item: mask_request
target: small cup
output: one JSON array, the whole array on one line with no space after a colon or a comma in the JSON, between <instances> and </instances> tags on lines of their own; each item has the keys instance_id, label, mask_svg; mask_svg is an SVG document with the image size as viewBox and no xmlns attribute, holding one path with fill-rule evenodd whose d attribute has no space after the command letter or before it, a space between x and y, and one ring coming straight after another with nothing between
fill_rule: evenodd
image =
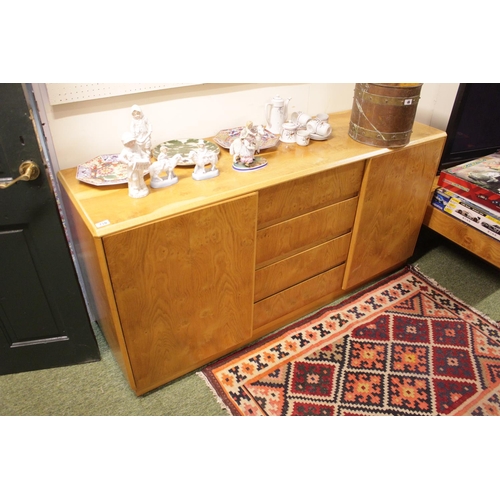
<instances>
[{"instance_id":1,"label":"small cup","mask_svg":"<svg viewBox=\"0 0 500 500\"><path fill-rule=\"evenodd\" d=\"M296 114L295 121L298 125L300 127L305 127L308 121L311 120L311 116L308 115L302 112L297 112Z\"/></svg>"},{"instance_id":2,"label":"small cup","mask_svg":"<svg viewBox=\"0 0 500 500\"><path fill-rule=\"evenodd\" d=\"M310 140L310 134L308 130L306 129L298 129L296 133L296 143L301 146L306 146L309 144Z\"/></svg>"},{"instance_id":3,"label":"small cup","mask_svg":"<svg viewBox=\"0 0 500 500\"><path fill-rule=\"evenodd\" d=\"M328 122L329 118L329 115L325 113L320 113L316 115L315 118L316 119L322 122Z\"/></svg>"},{"instance_id":4,"label":"small cup","mask_svg":"<svg viewBox=\"0 0 500 500\"><path fill-rule=\"evenodd\" d=\"M315 134L324 137L330 136L332 130L330 125L326 122L321 121L317 119L311 119L307 124L307 129L310 134Z\"/></svg>"}]
</instances>

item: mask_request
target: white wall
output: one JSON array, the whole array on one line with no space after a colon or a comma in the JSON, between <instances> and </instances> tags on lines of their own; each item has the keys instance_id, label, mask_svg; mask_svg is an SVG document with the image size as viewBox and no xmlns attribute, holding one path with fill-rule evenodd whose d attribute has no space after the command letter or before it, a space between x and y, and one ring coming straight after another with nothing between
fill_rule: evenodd
<instances>
[{"instance_id":1,"label":"white wall","mask_svg":"<svg viewBox=\"0 0 500 500\"><path fill-rule=\"evenodd\" d=\"M275 94L290 99L289 112L302 111L312 115L322 112L329 113L351 109L355 83L251 84L212 84L206 84L55 105L50 105L46 85L35 84L34 89L45 123L45 130L49 142L54 170L70 168L87 161L101 154L119 153L122 147L120 140L122 133L128 129L131 120L130 109L133 104L139 104L153 127L153 146L167 140L179 138L203 138L215 135L219 130L243 125L248 120L265 125L265 106ZM416 121L445 130L459 84L424 83L417 111Z\"/></svg>"},{"instance_id":2,"label":"white wall","mask_svg":"<svg viewBox=\"0 0 500 500\"><path fill-rule=\"evenodd\" d=\"M458 83L454 84L442 84L438 86L437 93L435 96L434 108L432 118L429 124L434 127L438 128L442 130L446 130L448 122L458 89L459 85Z\"/></svg>"}]
</instances>

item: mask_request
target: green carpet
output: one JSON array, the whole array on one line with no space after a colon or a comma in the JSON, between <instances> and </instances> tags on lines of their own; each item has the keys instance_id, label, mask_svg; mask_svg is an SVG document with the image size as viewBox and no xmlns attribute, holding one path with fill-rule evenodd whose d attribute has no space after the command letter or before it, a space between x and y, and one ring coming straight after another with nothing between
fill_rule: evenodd
<instances>
[{"instance_id":1,"label":"green carpet","mask_svg":"<svg viewBox=\"0 0 500 500\"><path fill-rule=\"evenodd\" d=\"M102 358L99 362L60 368L0 376L0 415L5 416L217 416L227 416L226 411L221 408L203 380L194 372L142 397L136 397L129 387L97 325L95 331ZM432 278L460 299L495 320L500 321L500 270L488 264L428 230L423 228L415 253L409 263L417 265L421 272Z\"/></svg>"}]
</instances>

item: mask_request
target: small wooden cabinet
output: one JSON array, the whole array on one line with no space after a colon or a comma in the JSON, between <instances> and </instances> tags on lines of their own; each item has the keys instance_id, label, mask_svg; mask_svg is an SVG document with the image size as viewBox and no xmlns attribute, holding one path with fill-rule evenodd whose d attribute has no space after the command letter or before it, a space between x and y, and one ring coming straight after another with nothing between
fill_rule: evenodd
<instances>
[{"instance_id":1,"label":"small wooden cabinet","mask_svg":"<svg viewBox=\"0 0 500 500\"><path fill-rule=\"evenodd\" d=\"M403 264L412 255L445 140L445 133L415 122L411 142L403 149L393 150L372 147L353 141L347 134L351 112L331 114L332 137L325 141L312 141L308 147L281 143L274 149L262 151L269 164L263 169L246 172L233 171L231 155L223 149L218 165L220 177L198 182L191 178L192 168L177 167L178 184L153 191L143 199L130 199L126 185L93 187L77 181L75 168L59 171L63 200L92 309L133 391L140 396L244 345L328 303L352 289Z\"/></svg>"},{"instance_id":2,"label":"small wooden cabinet","mask_svg":"<svg viewBox=\"0 0 500 500\"><path fill-rule=\"evenodd\" d=\"M428 227L496 267L500 269L500 242L494 239L488 235L442 211L432 205L430 197L423 223ZM437 187L437 177L435 183Z\"/></svg>"}]
</instances>

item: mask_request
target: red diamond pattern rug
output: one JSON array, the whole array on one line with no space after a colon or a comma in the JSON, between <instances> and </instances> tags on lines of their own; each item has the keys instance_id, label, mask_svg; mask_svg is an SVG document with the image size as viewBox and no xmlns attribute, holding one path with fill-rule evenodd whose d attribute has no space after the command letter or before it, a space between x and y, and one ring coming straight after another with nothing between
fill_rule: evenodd
<instances>
[{"instance_id":1,"label":"red diamond pattern rug","mask_svg":"<svg viewBox=\"0 0 500 500\"><path fill-rule=\"evenodd\" d=\"M263 339L257 343L208 366L198 374L205 379L219 400L231 414L250 416L322 415L327 416L377 416L500 415L500 325L463 303L416 269L410 266L336 305L325 308L301 321Z\"/></svg>"}]
</instances>

